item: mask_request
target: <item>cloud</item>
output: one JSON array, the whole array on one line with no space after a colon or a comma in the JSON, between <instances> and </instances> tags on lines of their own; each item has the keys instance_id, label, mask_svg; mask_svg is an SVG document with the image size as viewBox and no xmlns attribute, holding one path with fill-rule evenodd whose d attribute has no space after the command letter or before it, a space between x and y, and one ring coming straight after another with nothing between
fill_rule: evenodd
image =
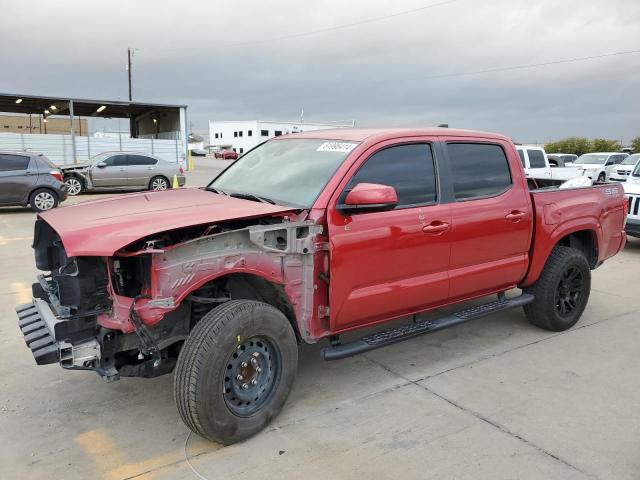
<instances>
[{"instance_id":1,"label":"cloud","mask_svg":"<svg viewBox=\"0 0 640 480\"><path fill-rule=\"evenodd\" d=\"M564 0L534 3L523 0L460 0L449 4L363 25L276 41L269 40L421 7L437 1L395 2L387 0L348 3L332 0L308 2L206 1L173 2L142 0L82 1L58 0L54 2L35 0L27 7L19 2L7 2L0 18L0 56L3 62L0 91L105 98L126 97L126 47L138 47L134 57L134 98L138 100L189 104L189 117L198 131L205 131L208 119L295 119L303 105L307 121L356 119L358 126L401 126L432 125L445 122L452 126L500 131L521 141L545 141L568 135L604 136L627 140L639 134L636 118L639 110L640 54L496 73L438 78L432 76L565 59L640 48L637 27L640 17L640 4L634 0Z\"/></svg>"}]
</instances>

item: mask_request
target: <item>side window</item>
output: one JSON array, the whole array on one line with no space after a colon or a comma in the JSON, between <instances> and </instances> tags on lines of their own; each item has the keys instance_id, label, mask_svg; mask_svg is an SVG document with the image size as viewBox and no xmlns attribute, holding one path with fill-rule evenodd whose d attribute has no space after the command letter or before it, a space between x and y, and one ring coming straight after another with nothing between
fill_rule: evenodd
<instances>
[{"instance_id":1,"label":"side window","mask_svg":"<svg viewBox=\"0 0 640 480\"><path fill-rule=\"evenodd\" d=\"M265 136L263 137L269 136L269 134L268 130L261 130L261 136Z\"/></svg>"},{"instance_id":2,"label":"side window","mask_svg":"<svg viewBox=\"0 0 640 480\"><path fill-rule=\"evenodd\" d=\"M477 197L491 196L499 194L506 190L512 183L508 162L503 149L498 145L474 143L448 143L447 148L452 174L455 199L462 200Z\"/></svg>"},{"instance_id":3,"label":"side window","mask_svg":"<svg viewBox=\"0 0 640 480\"><path fill-rule=\"evenodd\" d=\"M108 166L126 166L127 164L127 156L125 155L113 155L104 161L104 163Z\"/></svg>"},{"instance_id":4,"label":"side window","mask_svg":"<svg viewBox=\"0 0 640 480\"><path fill-rule=\"evenodd\" d=\"M541 150L529 150L528 148L527 153L529 158L530 168L545 168L545 164L544 155Z\"/></svg>"},{"instance_id":5,"label":"side window","mask_svg":"<svg viewBox=\"0 0 640 480\"><path fill-rule=\"evenodd\" d=\"M128 158L128 165L155 165L157 162L157 160L153 158L141 155L129 155Z\"/></svg>"},{"instance_id":6,"label":"side window","mask_svg":"<svg viewBox=\"0 0 640 480\"><path fill-rule=\"evenodd\" d=\"M436 181L434 164L431 146L427 144L408 144L389 147L373 154L360 168L351 179L347 188L349 190L360 183L374 183L392 186L396 189L398 200L398 207L436 202Z\"/></svg>"},{"instance_id":7,"label":"side window","mask_svg":"<svg viewBox=\"0 0 640 480\"><path fill-rule=\"evenodd\" d=\"M519 149L517 149L517 151L521 161L523 167L526 168L526 165L524 155L524 151Z\"/></svg>"},{"instance_id":8,"label":"side window","mask_svg":"<svg viewBox=\"0 0 640 480\"><path fill-rule=\"evenodd\" d=\"M22 171L27 170L30 161L30 157L22 155L0 154L0 171Z\"/></svg>"}]
</instances>

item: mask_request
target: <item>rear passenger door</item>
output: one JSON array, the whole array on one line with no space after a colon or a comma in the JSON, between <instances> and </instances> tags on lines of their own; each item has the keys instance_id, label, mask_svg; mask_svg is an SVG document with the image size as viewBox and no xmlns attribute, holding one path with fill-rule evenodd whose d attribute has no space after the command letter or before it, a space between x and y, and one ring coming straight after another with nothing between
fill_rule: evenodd
<instances>
[{"instance_id":1,"label":"rear passenger door","mask_svg":"<svg viewBox=\"0 0 640 480\"><path fill-rule=\"evenodd\" d=\"M514 158L509 162L506 154L514 149L507 142L452 138L446 138L444 146L454 202L451 207L452 229L451 233L450 300L479 296L516 285L526 273L533 222L529 194L520 171L515 170L520 160Z\"/></svg>"},{"instance_id":2,"label":"rear passenger door","mask_svg":"<svg viewBox=\"0 0 640 480\"><path fill-rule=\"evenodd\" d=\"M154 158L143 155L133 155L131 154L127 156L128 158L128 180L127 185L131 187L147 187L151 178L154 174L158 160Z\"/></svg>"},{"instance_id":3,"label":"rear passenger door","mask_svg":"<svg viewBox=\"0 0 640 480\"><path fill-rule=\"evenodd\" d=\"M532 178L541 179L551 179L551 170L548 166L545 160L545 156L542 150L536 149L532 149L528 148L526 149L529 162L529 168L528 173Z\"/></svg>"},{"instance_id":4,"label":"rear passenger door","mask_svg":"<svg viewBox=\"0 0 640 480\"><path fill-rule=\"evenodd\" d=\"M38 173L37 166L34 159L27 155L13 154L0 154L0 204L17 204L26 202L31 189L36 184Z\"/></svg>"},{"instance_id":5,"label":"rear passenger door","mask_svg":"<svg viewBox=\"0 0 640 480\"><path fill-rule=\"evenodd\" d=\"M358 161L331 201L334 207L328 209L328 219L330 251L330 327L332 331L340 331L410 313L447 302L448 294L448 270L450 245L450 204L441 204L437 168L435 145L427 141L399 144L389 141L371 148L363 154L364 163ZM399 202L393 210L378 212L342 213L335 208L352 188L361 183L375 183L395 187Z\"/></svg>"}]
</instances>

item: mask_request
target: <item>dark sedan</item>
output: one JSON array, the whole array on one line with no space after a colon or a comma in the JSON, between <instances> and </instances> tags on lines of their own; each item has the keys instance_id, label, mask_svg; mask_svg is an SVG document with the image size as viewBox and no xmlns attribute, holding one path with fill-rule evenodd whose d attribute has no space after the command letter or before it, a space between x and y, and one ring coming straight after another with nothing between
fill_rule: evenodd
<instances>
[{"instance_id":1,"label":"dark sedan","mask_svg":"<svg viewBox=\"0 0 640 480\"><path fill-rule=\"evenodd\" d=\"M62 172L45 155L22 152L0 151L0 206L25 206L30 205L33 210L37 212L52 209L67 198Z\"/></svg>"}]
</instances>

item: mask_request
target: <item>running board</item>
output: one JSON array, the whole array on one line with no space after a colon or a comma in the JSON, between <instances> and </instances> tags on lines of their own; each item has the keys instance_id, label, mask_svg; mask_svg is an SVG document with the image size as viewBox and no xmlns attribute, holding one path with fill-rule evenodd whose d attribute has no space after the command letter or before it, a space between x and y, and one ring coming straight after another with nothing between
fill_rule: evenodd
<instances>
[{"instance_id":1,"label":"running board","mask_svg":"<svg viewBox=\"0 0 640 480\"><path fill-rule=\"evenodd\" d=\"M321 353L324 360L337 360L396 343L421 335L438 331L497 312L526 305L534 300L534 296L530 294L523 294L508 300L500 295L498 300L466 309L437 319L424 321L401 326L396 328L372 334L355 341L343 344L338 344L323 348Z\"/></svg>"}]
</instances>

